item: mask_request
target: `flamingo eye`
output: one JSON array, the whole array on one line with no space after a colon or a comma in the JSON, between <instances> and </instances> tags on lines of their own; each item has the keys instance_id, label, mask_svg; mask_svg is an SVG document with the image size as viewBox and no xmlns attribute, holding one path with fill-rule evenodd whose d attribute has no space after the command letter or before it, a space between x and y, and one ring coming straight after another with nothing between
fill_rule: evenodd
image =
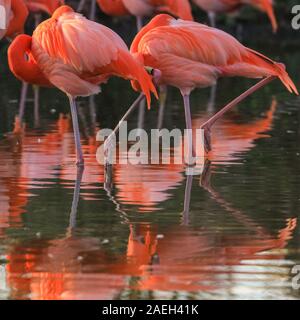
<instances>
[{"instance_id":1,"label":"flamingo eye","mask_svg":"<svg viewBox=\"0 0 300 320\"><path fill-rule=\"evenodd\" d=\"M28 53L26 51L24 54L24 60L27 62L29 62L30 58Z\"/></svg>"},{"instance_id":2,"label":"flamingo eye","mask_svg":"<svg viewBox=\"0 0 300 320\"><path fill-rule=\"evenodd\" d=\"M153 76L154 75L154 71L155 69L151 67L146 66L145 69L149 75Z\"/></svg>"}]
</instances>

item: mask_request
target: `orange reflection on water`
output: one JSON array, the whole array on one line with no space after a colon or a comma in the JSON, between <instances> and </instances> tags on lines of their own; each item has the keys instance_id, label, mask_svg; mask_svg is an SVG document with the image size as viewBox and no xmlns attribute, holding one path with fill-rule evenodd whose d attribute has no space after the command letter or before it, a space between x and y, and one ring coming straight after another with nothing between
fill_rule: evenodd
<instances>
[{"instance_id":1,"label":"orange reflection on water","mask_svg":"<svg viewBox=\"0 0 300 320\"><path fill-rule=\"evenodd\" d=\"M284 250L292 236L297 223L297 219L290 219L277 235L273 235L259 226L242 212L236 209L206 183L203 187L211 194L211 198L246 228L247 232L236 233L225 232L217 233L194 229L188 226L171 226L163 231L163 237L159 232L159 227L149 223L133 223L127 218L128 228L127 249L117 253L98 239L91 237L76 237L66 225L66 235L49 241L37 239L21 244L11 244L6 255L7 262L6 271L7 282L11 290L9 298L56 299L91 299L116 298L125 290L131 289L139 291L149 290L202 292L216 290L225 278L236 273L235 268L243 266L250 260L279 260L285 258ZM22 214L27 214L26 207L34 190L42 187L50 189L54 178L67 189L73 188L77 172L73 164L74 156L73 138L69 117L61 116L50 132L39 135L34 131L16 127L11 146L6 139L0 143L0 157L9 161L0 165L1 179L0 200L1 213L0 233L2 237L9 228L15 226L11 221L17 222L18 227L22 227ZM154 212L167 200L172 196L172 191L184 183L184 166L178 165L136 165L115 165L112 180L115 187L116 204L124 206L137 206L139 212ZM261 133L270 130L276 106L274 101L265 118L245 124L237 124L228 118L218 122L214 129L212 160L230 161L234 158L233 154L245 151L254 146L254 140L262 137ZM105 181L103 167L97 164L94 155L95 141L91 138L83 145L88 158L82 180L82 191L87 189L89 193L83 192L81 197L82 201L96 200L93 190L102 186ZM198 128L203 121L203 116L193 121L194 128ZM255 274L255 267L248 274Z\"/></svg>"},{"instance_id":2,"label":"orange reflection on water","mask_svg":"<svg viewBox=\"0 0 300 320\"><path fill-rule=\"evenodd\" d=\"M96 239L79 239L68 237L52 241L44 246L35 247L13 246L8 256L7 273L7 281L12 290L12 298L53 299L111 299L117 297L124 289L143 290L184 291L192 292L201 291L212 291L218 289L222 284L222 277L230 277L238 266L247 266L246 261L253 260L284 259L284 252L279 250L285 248L297 224L297 219L289 219L286 227L280 230L276 238L268 234L256 239L254 234L232 236L197 233L184 227L171 228L164 233L164 238L160 239L155 229L150 225L130 225L130 234L128 240L127 251L120 255L113 255L103 248ZM250 276L257 274L255 269L244 272ZM31 255L18 252L32 251ZM269 255L272 250L279 251L273 255ZM85 258L80 255L85 252Z\"/></svg>"}]
</instances>

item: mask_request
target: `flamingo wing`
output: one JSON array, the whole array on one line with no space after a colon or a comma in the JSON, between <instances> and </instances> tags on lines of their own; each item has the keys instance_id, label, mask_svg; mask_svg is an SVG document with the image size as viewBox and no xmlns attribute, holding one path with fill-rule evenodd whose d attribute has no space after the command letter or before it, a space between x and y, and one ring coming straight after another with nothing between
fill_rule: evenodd
<instances>
[{"instance_id":1,"label":"flamingo wing","mask_svg":"<svg viewBox=\"0 0 300 320\"><path fill-rule=\"evenodd\" d=\"M152 29L147 30L147 25L141 32L142 36L137 36L132 46L132 52L142 54L146 61L163 61L164 55L169 55L168 60L170 61L172 56L174 61L185 65L189 62L193 62L194 68L188 72L195 73L197 63L202 65L201 70L207 73L208 78L216 77L216 72L220 72L220 76L240 76L252 78L259 78L273 75L279 77L289 91L297 93L297 89L288 75L283 65L275 62L259 53L244 46L230 35L218 29L213 28L195 22L172 19L166 19L165 16L155 18L157 22L162 21L166 22L164 25L155 27L155 20ZM156 69L160 66L155 65ZM175 70L177 65L174 65Z\"/></svg>"},{"instance_id":2,"label":"flamingo wing","mask_svg":"<svg viewBox=\"0 0 300 320\"><path fill-rule=\"evenodd\" d=\"M37 57L41 53L48 56L52 62L59 62L69 66L79 73L84 73L96 74L100 68L109 64L113 61L117 59L119 50L128 50L126 45L118 35L108 28L85 18L81 15L73 12L66 12L57 19L54 17L41 24L35 31L33 35L33 46Z\"/></svg>"},{"instance_id":3,"label":"flamingo wing","mask_svg":"<svg viewBox=\"0 0 300 320\"><path fill-rule=\"evenodd\" d=\"M242 55L246 53L246 48L241 45L237 40L228 34L220 30L209 27L205 25L193 22L172 19L168 25L156 27L150 30L141 38L138 44L133 43L139 53L146 55L150 55L158 59L161 55L166 53L175 55L179 57L206 64L216 66L225 66L241 59Z\"/></svg>"},{"instance_id":4,"label":"flamingo wing","mask_svg":"<svg viewBox=\"0 0 300 320\"><path fill-rule=\"evenodd\" d=\"M99 84L106 81L109 77L113 75L122 77L126 79L135 79L139 81L142 89L146 96L150 105L150 91L157 93L150 77L144 69L142 64L135 60L130 53L125 43L118 35L108 28L102 25L89 20L79 14L74 12L70 7L64 6L56 10L52 18L40 24L33 34L32 49L33 55L46 76L50 82L68 94L75 96L84 96L94 94L99 92Z\"/></svg>"}]
</instances>

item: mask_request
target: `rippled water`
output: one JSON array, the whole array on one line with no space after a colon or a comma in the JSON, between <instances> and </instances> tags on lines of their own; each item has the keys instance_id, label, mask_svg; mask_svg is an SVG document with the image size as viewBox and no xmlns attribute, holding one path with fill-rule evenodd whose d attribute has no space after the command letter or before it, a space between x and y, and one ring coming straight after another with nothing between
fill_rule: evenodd
<instances>
[{"instance_id":1,"label":"rippled water","mask_svg":"<svg viewBox=\"0 0 300 320\"><path fill-rule=\"evenodd\" d=\"M198 168L204 174L186 177L184 165L116 165L110 175L105 175L103 168L95 159L96 148L95 135L98 129L115 125L135 96L124 81L112 80L94 101L82 100L80 104L80 118L86 163L80 190L79 185L81 176L74 165L74 146L67 99L55 90L42 90L40 102L40 119L34 119L32 101L28 101L24 127L16 123L20 85L9 73L5 64L1 65L0 105L0 299L162 299L224 299L251 298L298 299L299 291L293 290L291 270L295 264L300 264L299 234L300 176L300 161L299 128L300 124L299 99L289 95L277 81L245 102L218 122L213 131L213 151L208 161ZM184 112L179 94L176 90L170 90L164 116L164 126L168 128L184 128ZM209 90L199 90L192 95L193 125L196 129L217 107L209 106ZM220 106L248 87L252 81L236 79L225 79L218 84L216 106ZM293 68L297 62L297 53L282 47L278 54L284 58L299 84L299 76ZM155 105L150 112L146 112L145 127L150 128L157 126L159 111ZM132 127L136 126L138 115L131 118Z\"/></svg>"}]
</instances>

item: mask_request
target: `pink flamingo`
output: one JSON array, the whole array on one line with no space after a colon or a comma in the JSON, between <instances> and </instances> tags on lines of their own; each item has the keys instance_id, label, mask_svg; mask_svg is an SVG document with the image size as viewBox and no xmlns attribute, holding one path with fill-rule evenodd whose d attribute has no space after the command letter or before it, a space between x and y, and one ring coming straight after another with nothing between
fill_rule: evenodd
<instances>
[{"instance_id":1,"label":"pink flamingo","mask_svg":"<svg viewBox=\"0 0 300 320\"><path fill-rule=\"evenodd\" d=\"M253 78L265 78L230 103L201 126L204 132L205 149L208 153L211 149L210 134L212 125L227 111L235 106L247 97L273 80L278 77L289 91L298 94L297 90L285 69L284 65L275 62L259 53L244 46L233 37L223 31L194 22L179 20L165 14L157 16L138 33L131 46L131 52L146 66L161 70L161 76L156 82L160 85L170 85L178 88L183 96L187 130L188 128L188 158L191 159L194 154L193 147L191 114L190 109L190 94L196 88L214 86L218 78L238 76ZM138 89L138 84L134 85Z\"/></svg>"},{"instance_id":2,"label":"pink flamingo","mask_svg":"<svg viewBox=\"0 0 300 320\"><path fill-rule=\"evenodd\" d=\"M104 83L112 76L117 76L127 79L138 81L146 97L149 105L151 100L150 92L157 93L150 76L139 62L132 57L122 39L109 28L91 21L76 13L69 6L62 6L56 10L52 17L39 25L34 32L32 37L25 35L18 36L9 47L8 54L10 68L16 77L29 83L47 86L55 86L65 93L69 98L72 116L77 158L77 165L83 166L84 160L82 151L75 99L79 96L90 96L100 92L99 85Z\"/></svg>"}]
</instances>

